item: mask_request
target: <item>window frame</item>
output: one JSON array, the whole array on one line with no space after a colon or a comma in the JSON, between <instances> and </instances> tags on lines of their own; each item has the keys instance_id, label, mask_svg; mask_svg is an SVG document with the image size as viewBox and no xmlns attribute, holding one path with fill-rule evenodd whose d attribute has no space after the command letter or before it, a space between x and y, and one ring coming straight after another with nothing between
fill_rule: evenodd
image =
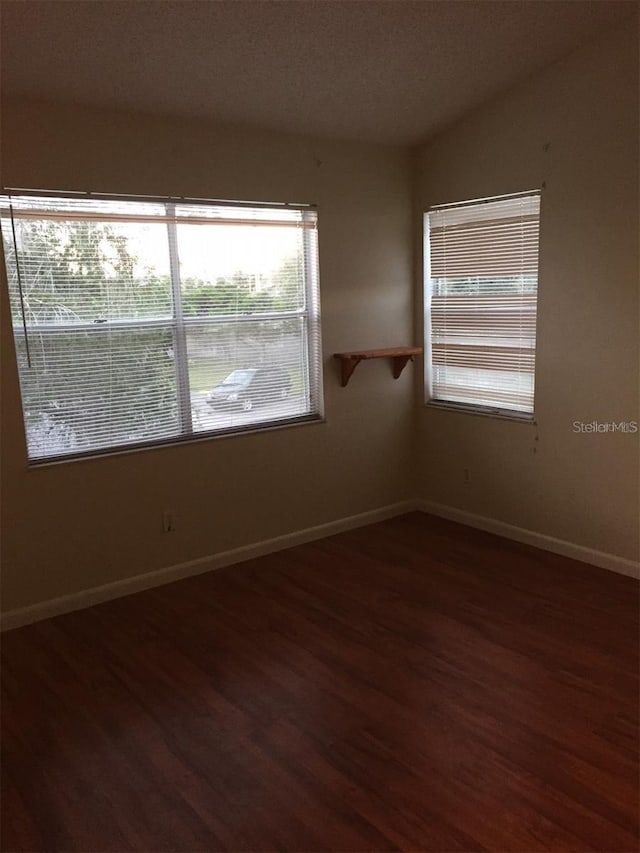
<instances>
[{"instance_id":1,"label":"window frame","mask_svg":"<svg viewBox=\"0 0 640 853\"><path fill-rule=\"evenodd\" d=\"M3 188L0 192L3 200L22 197L122 202L149 202L163 204L168 218L174 213L176 205L203 205L274 210L296 210L313 214L316 222L315 264L308 264L311 247L311 228L302 227L304 302L303 307L286 310L241 314L184 316L181 309L182 283L180 275L177 232L179 221L167 222L167 230L172 310L171 316L151 319L120 319L97 324L93 321L29 324L22 311L22 324L16 324L10 311L14 351L17 356L19 338L28 342L29 330L35 335L73 334L86 332L99 334L108 331L143 331L147 329L163 329L170 332L177 352L175 370L179 433L167 437L112 445L90 450L34 457L29 456L26 418L22 389L20 396L28 468L35 468L201 442L325 422L320 304L318 242L318 205L177 197L49 191ZM308 374L309 413L256 421L212 430L193 430L188 364L187 333L190 328L217 327L232 324L246 324L293 319L302 320L303 342ZM3 263L9 288L9 274L6 255L3 248Z\"/></svg>"},{"instance_id":2,"label":"window frame","mask_svg":"<svg viewBox=\"0 0 640 853\"><path fill-rule=\"evenodd\" d=\"M423 238L422 269L423 335L424 356L423 363L423 385L424 395L423 406L429 409L455 412L532 425L537 425L536 410L537 344L538 322L536 309L536 337L534 351L534 365L533 369L534 389L532 410L528 412L489 405L441 399L433 396L433 367L432 360L433 346L431 304L432 297L431 274L431 251L429 223L429 215L432 211L453 208L467 207L489 202L528 197L537 195L542 203L542 189L533 189L524 191L434 205L422 210L422 226ZM538 271L536 281L536 307L539 293L539 277L540 240L538 237Z\"/></svg>"}]
</instances>

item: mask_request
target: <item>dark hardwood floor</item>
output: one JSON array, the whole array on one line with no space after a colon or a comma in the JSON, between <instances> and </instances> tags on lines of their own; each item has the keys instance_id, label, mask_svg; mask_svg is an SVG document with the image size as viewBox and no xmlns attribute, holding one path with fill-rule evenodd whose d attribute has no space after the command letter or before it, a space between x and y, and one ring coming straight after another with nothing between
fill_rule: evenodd
<instances>
[{"instance_id":1,"label":"dark hardwood floor","mask_svg":"<svg viewBox=\"0 0 640 853\"><path fill-rule=\"evenodd\" d=\"M2 842L4 851L193 851L200 850L361 851L369 850L636 851L638 842L638 586L633 580L428 516L413 514L6 633L2 642L3 713Z\"/></svg>"}]
</instances>

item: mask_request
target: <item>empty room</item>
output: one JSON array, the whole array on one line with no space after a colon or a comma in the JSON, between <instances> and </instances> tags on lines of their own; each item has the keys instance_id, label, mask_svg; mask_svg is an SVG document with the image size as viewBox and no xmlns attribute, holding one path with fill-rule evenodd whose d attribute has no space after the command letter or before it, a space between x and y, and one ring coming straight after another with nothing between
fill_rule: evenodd
<instances>
[{"instance_id":1,"label":"empty room","mask_svg":"<svg viewBox=\"0 0 640 853\"><path fill-rule=\"evenodd\" d=\"M0 0L2 86L0 168L2 683L1 850L6 851L170 851L591 851L627 853L638 850L640 480L638 2L621 0Z\"/></svg>"}]
</instances>

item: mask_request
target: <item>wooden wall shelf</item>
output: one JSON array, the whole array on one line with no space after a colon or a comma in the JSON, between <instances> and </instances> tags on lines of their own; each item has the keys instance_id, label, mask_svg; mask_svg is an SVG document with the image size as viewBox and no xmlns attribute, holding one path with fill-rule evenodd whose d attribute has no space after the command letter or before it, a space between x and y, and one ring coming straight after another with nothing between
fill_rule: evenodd
<instances>
[{"instance_id":1,"label":"wooden wall shelf","mask_svg":"<svg viewBox=\"0 0 640 853\"><path fill-rule=\"evenodd\" d=\"M422 347L397 347L351 352L335 353L333 357L341 361L341 381L342 387L346 387L352 374L359 363L364 360L384 358L390 359L392 363L393 376L397 379L401 374L408 361L416 355L422 354Z\"/></svg>"}]
</instances>

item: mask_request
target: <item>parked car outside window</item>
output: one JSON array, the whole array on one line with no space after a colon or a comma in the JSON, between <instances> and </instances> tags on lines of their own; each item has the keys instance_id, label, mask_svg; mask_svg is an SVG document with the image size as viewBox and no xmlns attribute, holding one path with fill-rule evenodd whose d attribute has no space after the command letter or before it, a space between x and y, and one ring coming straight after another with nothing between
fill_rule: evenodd
<instances>
[{"instance_id":1,"label":"parked car outside window","mask_svg":"<svg viewBox=\"0 0 640 853\"><path fill-rule=\"evenodd\" d=\"M207 396L207 401L212 407L233 406L238 406L244 411L250 411L254 406L286 398L291 390L291 380L288 372L277 366L264 366L255 368L251 367L237 369L232 372L218 385L211 390Z\"/></svg>"}]
</instances>

